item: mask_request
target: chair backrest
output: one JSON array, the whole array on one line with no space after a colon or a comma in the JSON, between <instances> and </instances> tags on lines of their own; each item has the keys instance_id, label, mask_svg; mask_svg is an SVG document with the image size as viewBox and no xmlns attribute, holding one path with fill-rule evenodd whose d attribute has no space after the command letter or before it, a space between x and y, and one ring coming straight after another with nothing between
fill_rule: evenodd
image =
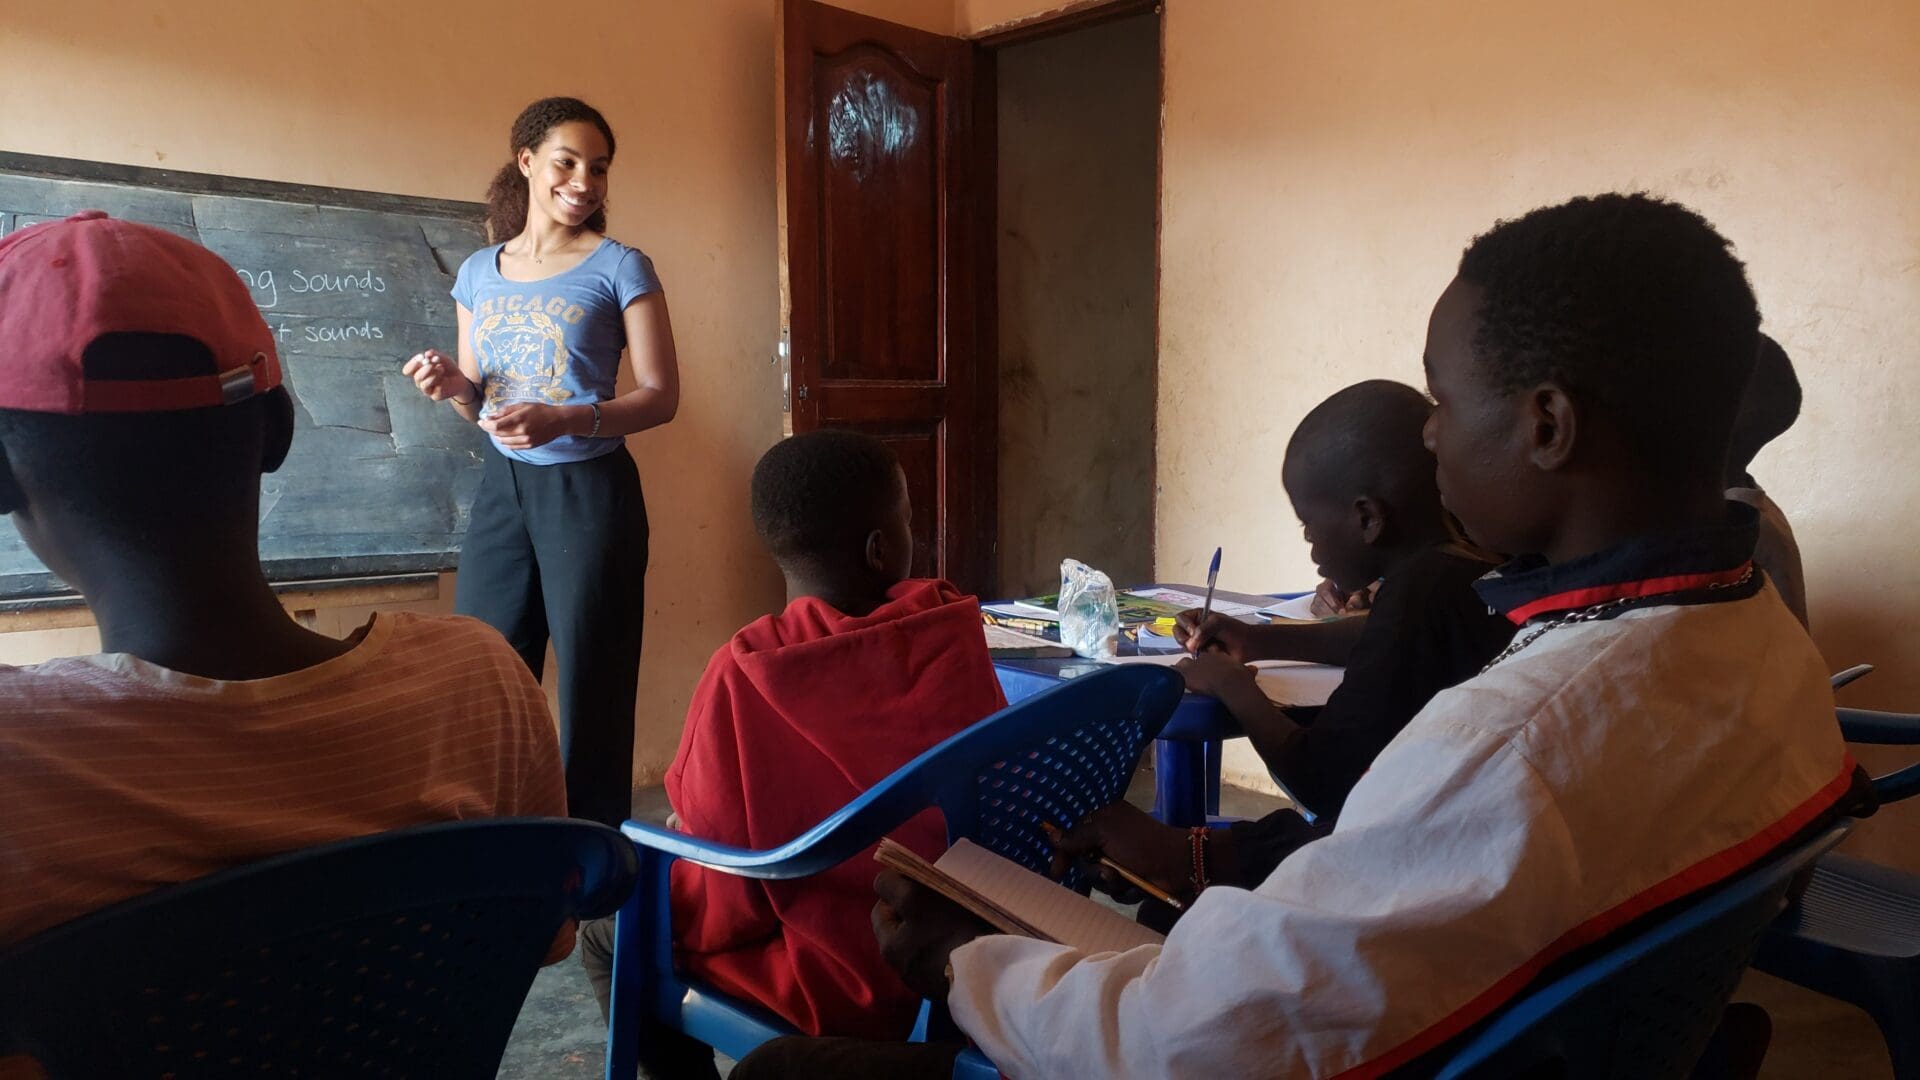
<instances>
[{"instance_id":1,"label":"chair backrest","mask_svg":"<svg viewBox=\"0 0 1920 1080\"><path fill-rule=\"evenodd\" d=\"M951 841L962 836L1034 871L1049 873L1053 847L1040 829L1041 823L1070 827L1093 811L1124 798L1146 746L1165 724L1184 692L1183 682L1161 678L1123 678L1114 682L1104 671L1081 680L1101 679L1075 688L1073 682L1014 705L1031 729L1054 732L976 770L972 784L952 787L938 797ZM1089 885L1073 870L1065 883L1083 893ZM1064 730L1055 718L1073 721Z\"/></svg>"},{"instance_id":2,"label":"chair backrest","mask_svg":"<svg viewBox=\"0 0 1920 1080\"><path fill-rule=\"evenodd\" d=\"M737 1059L768 1038L792 1033L784 1023L751 1006L687 983L671 965L670 866L678 857L758 879L789 880L809 876L857 855L929 805L941 807L951 839L968 838L1038 871L1049 870L1050 852L1037 832L1040 820L1070 826L1090 811L1122 797L1143 750L1170 718L1184 691L1183 679L1169 668L1138 665L1107 668L1022 700L935 745L795 840L763 852L731 848L630 820L622 829L637 844L641 882L621 913L615 944L613 1019L609 1036L608 1076L631 1076L637 1056L637 1017L641 1014L685 1032Z\"/></svg>"},{"instance_id":3,"label":"chair backrest","mask_svg":"<svg viewBox=\"0 0 1920 1080\"><path fill-rule=\"evenodd\" d=\"M1182 678L1168 667L1134 665L1105 668L1017 702L936 744L812 828L778 847L757 851L716 844L642 822L628 821L622 831L644 848L728 872L770 881L808 877L856 855L919 812L936 805L946 814L950 839L964 836L981 841L975 830L985 804L999 797L1009 814L1018 806L1036 815L1052 813L1054 824L1071 825L1079 818L1066 810L1084 805L1083 813L1118 797L1146 745L1167 722L1185 690ZM1095 779L1114 796L1098 802L1071 789L1074 778ZM1041 867L1028 856L1023 864Z\"/></svg>"},{"instance_id":4,"label":"chair backrest","mask_svg":"<svg viewBox=\"0 0 1920 1080\"><path fill-rule=\"evenodd\" d=\"M1612 946L1570 972L1526 993L1452 1055L1438 1075L1439 1080L1492 1080L1544 1074L1568 1080L1682 1080L1700 1058L1764 928L1783 912L1793 880L1845 835L1852 822L1843 821L1696 900L1684 901L1678 910Z\"/></svg>"},{"instance_id":5,"label":"chair backrest","mask_svg":"<svg viewBox=\"0 0 1920 1080\"><path fill-rule=\"evenodd\" d=\"M54 928L0 955L0 1055L30 1053L53 1078L328 1076L493 1078L523 999L551 943L567 919L609 914L631 889L636 865L631 846L613 828L561 819L498 819L431 825L294 852L162 889Z\"/></svg>"}]
</instances>

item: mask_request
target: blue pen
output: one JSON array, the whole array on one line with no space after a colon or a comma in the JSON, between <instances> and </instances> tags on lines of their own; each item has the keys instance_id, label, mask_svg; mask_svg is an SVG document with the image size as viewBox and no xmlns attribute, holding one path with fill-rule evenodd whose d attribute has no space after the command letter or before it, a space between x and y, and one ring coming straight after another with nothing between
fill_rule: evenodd
<instances>
[{"instance_id":1,"label":"blue pen","mask_svg":"<svg viewBox=\"0 0 1920 1080\"><path fill-rule=\"evenodd\" d=\"M1203 625L1211 612L1211 604L1214 596L1218 573L1220 568L1222 549L1217 547L1212 557L1208 573L1206 594L1199 622Z\"/></svg>"}]
</instances>

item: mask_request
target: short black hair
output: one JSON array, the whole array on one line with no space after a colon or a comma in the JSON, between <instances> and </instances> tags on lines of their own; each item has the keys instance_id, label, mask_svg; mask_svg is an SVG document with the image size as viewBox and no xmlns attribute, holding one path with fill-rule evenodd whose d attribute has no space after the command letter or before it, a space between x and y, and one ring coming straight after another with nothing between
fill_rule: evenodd
<instances>
[{"instance_id":1,"label":"short black hair","mask_svg":"<svg viewBox=\"0 0 1920 1080\"><path fill-rule=\"evenodd\" d=\"M270 435L269 410L291 411L286 389L278 388L240 402L186 410L69 415L0 408L0 450L8 474L0 485L0 513L11 512L13 479L30 475L40 501L55 501L103 537L134 535L189 535L206 529L212 522L231 523L237 515L254 513ZM127 364L154 370L193 369L213 363L202 344L176 335L120 334L91 348L88 360L111 364L122 354Z\"/></svg>"},{"instance_id":2,"label":"short black hair","mask_svg":"<svg viewBox=\"0 0 1920 1080\"><path fill-rule=\"evenodd\" d=\"M1344 501L1363 495L1378 496L1403 513L1429 514L1434 524L1442 521L1434 457L1424 444L1423 430L1432 409L1431 403L1421 391L1405 384L1376 378L1341 389L1310 411L1297 427L1286 448L1284 470L1290 493L1297 488L1304 494Z\"/></svg>"},{"instance_id":3,"label":"short black hair","mask_svg":"<svg viewBox=\"0 0 1920 1080\"><path fill-rule=\"evenodd\" d=\"M756 531L776 559L782 562L836 562L858 555L869 533L882 525L897 496L895 477L898 464L893 452L878 438L852 431L822 430L787 437L767 451L755 466L751 486L751 508Z\"/></svg>"},{"instance_id":4,"label":"short black hair","mask_svg":"<svg viewBox=\"0 0 1920 1080\"><path fill-rule=\"evenodd\" d=\"M1790 428L1798 418L1802 405L1802 391L1789 356L1771 336L1761 333L1753 369L1741 396L1732 431L1728 468L1730 479L1743 479L1760 449Z\"/></svg>"},{"instance_id":5,"label":"short black hair","mask_svg":"<svg viewBox=\"0 0 1920 1080\"><path fill-rule=\"evenodd\" d=\"M1645 194L1605 194L1574 199L1500 223L1467 246L1458 273L1484 291L1474 349L1500 389L1510 393L1550 381L1608 415L1627 436L1644 463L1724 470L1735 408L1754 361L1760 314L1743 268L1727 241L1702 216L1684 206Z\"/></svg>"}]
</instances>

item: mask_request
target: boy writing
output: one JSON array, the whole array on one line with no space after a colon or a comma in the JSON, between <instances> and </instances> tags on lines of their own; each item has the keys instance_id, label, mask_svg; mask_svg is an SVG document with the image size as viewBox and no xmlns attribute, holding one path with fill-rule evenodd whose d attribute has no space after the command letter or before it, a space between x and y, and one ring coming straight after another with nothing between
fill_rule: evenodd
<instances>
[{"instance_id":1,"label":"boy writing","mask_svg":"<svg viewBox=\"0 0 1920 1080\"><path fill-rule=\"evenodd\" d=\"M1197 625L1197 611L1184 614L1175 634L1194 656L1180 665L1190 689L1220 697L1241 724L1277 779L1316 816L1335 820L1348 792L1377 754L1436 693L1477 673L1513 637L1513 626L1490 611L1471 586L1494 565L1453 540L1434 479L1434 459L1421 440L1431 406L1420 392L1402 384L1376 379L1339 391L1306 415L1288 444L1281 477L1322 577L1351 593L1380 581L1369 615L1327 623L1252 625L1216 615ZM1346 664L1348 676L1309 726L1296 723L1260 691L1246 663L1267 658ZM1358 632L1351 645L1327 637L1350 630Z\"/></svg>"},{"instance_id":2,"label":"boy writing","mask_svg":"<svg viewBox=\"0 0 1920 1080\"><path fill-rule=\"evenodd\" d=\"M1216 614L1201 624L1196 611L1182 614L1175 636L1196 655L1179 664L1189 689L1218 697L1240 723L1273 775L1312 819L1291 809L1212 831L1207 838L1213 881L1253 887L1293 850L1329 832L1352 788L1380 752L1435 694L1476 674L1513 637L1513 625L1489 610L1472 585L1494 566L1453 539L1434 481L1434 458L1421 441L1431 405L1419 391L1400 383L1373 379L1341 390L1309 412L1288 443L1281 476L1322 577L1351 594L1381 581L1369 614L1331 622L1254 626ZM1116 803L1086 818L1060 857L1096 847L1182 901L1190 898L1193 833L1163 825L1128 803ZM1347 676L1325 706L1298 720L1265 696L1247 663L1264 658L1346 664ZM1144 918L1164 921L1156 904Z\"/></svg>"},{"instance_id":3,"label":"boy writing","mask_svg":"<svg viewBox=\"0 0 1920 1080\"><path fill-rule=\"evenodd\" d=\"M426 822L493 816L561 816L566 812L556 736L539 687L501 637L473 619L379 613L345 642L307 631L286 615L265 579L256 550L260 476L279 467L292 443L294 413L269 330L234 271L210 251L168 232L86 211L65 221L28 227L0 241L0 506L46 566L83 595L99 626L102 654L0 669L0 757L7 808L0 816L0 945L154 888L294 849ZM566 928L552 958L571 950L572 927Z\"/></svg>"},{"instance_id":4,"label":"boy writing","mask_svg":"<svg viewBox=\"0 0 1920 1080\"><path fill-rule=\"evenodd\" d=\"M1824 662L1774 591L1752 570L1753 514L1722 497L1735 400L1753 361L1758 314L1742 268L1718 233L1691 210L1645 196L1600 195L1538 210L1476 238L1433 310L1424 354L1436 407L1426 429L1444 502L1480 546L1525 554L1480 586L1483 596L1523 629L1483 673L1436 696L1377 759L1350 795L1333 834L1289 856L1257 889L1205 888L1163 944L1103 955L986 931L959 908L893 874L880 876L874 922L883 950L911 984L946 1000L960 1026L1008 1076L1376 1076L1419 1063L1517 995L1548 965L1665 905L1736 874L1854 805L1859 777L1836 728ZM758 1080L809 1052L770 1043L735 1075Z\"/></svg>"},{"instance_id":5,"label":"boy writing","mask_svg":"<svg viewBox=\"0 0 1920 1080\"><path fill-rule=\"evenodd\" d=\"M786 439L764 454L751 479L754 526L785 575L789 602L784 612L749 624L714 654L695 695L666 787L683 832L751 849L775 846L802 833L929 747L1005 705L987 652L978 603L941 581L908 579L913 547L906 477L883 442L854 432L819 431ZM760 882L676 863L673 881L675 940L684 968L722 991L759 1003L806 1032L899 1037L911 1027L920 1001L882 961L866 915L871 878L869 860L857 857L826 873L795 882ZM930 809L896 831L892 838L933 859L946 849L944 822ZM611 927L588 927L583 955L604 997ZM700 1061L649 1062L650 1071L694 1074L712 1069L710 1053ZM650 1031L642 1043L673 1045L672 1033Z\"/></svg>"}]
</instances>

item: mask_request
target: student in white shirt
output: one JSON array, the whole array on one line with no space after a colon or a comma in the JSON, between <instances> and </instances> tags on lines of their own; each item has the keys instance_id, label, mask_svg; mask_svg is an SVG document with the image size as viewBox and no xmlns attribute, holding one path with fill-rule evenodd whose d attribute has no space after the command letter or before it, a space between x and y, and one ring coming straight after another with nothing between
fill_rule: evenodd
<instances>
[{"instance_id":1,"label":"student in white shirt","mask_svg":"<svg viewBox=\"0 0 1920 1080\"><path fill-rule=\"evenodd\" d=\"M1713 228L1688 209L1642 195L1603 195L1538 210L1476 238L1432 312L1425 349L1429 387L1438 404L1427 430L1445 503L1481 547L1529 554L1485 579L1482 593L1522 629L1483 674L1433 698L1354 788L1334 833L1297 851L1256 888L1206 887L1163 944L1103 955L988 931L951 903L894 875L881 875L874 922L883 950L909 985L945 1000L962 1030L1010 1077L1371 1077L1426 1063L1556 965L1676 900L1725 880L1841 812L1857 812L1862 782L1836 728L1823 660L1772 588L1752 570L1753 514L1723 498L1725 460L1737 394L1752 364L1759 316L1742 267ZM821 1059L850 1068L855 1047L776 1041L742 1062L737 1078L812 1074ZM928 1047L911 1068L937 1072ZM1202 844L1193 874L1208 885Z\"/></svg>"}]
</instances>

